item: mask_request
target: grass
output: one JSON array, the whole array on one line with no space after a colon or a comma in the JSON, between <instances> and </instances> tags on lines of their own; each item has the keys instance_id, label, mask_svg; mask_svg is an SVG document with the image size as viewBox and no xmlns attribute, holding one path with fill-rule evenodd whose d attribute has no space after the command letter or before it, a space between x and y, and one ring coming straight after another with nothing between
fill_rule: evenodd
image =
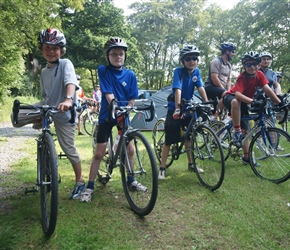
<instances>
[{"instance_id":1,"label":"grass","mask_svg":"<svg viewBox=\"0 0 290 250\"><path fill-rule=\"evenodd\" d=\"M227 160L225 180L220 188L214 193L201 186L195 174L187 170L186 156L182 155L167 171L167 180L159 182L159 193L156 205L152 212L147 216L143 218L138 217L131 211L123 193L121 180L118 171L113 172L113 179L104 187L99 185L96 189L91 203L83 204L76 200L67 200L74 183L74 176L71 166L66 158L59 159L59 172L63 181L59 187L59 211L56 232L48 239L43 235L40 222L40 213L39 194L23 196L24 188L34 185L36 173L35 151L36 147L34 138L29 138L23 142L23 149L32 155L14 163L9 173L0 176L0 189L5 195L8 191L12 194L0 200L0 249L129 249L285 249L289 248L290 238L290 228L289 209L285 204L290 201L289 192L289 181L278 185L262 180L255 176L249 166L245 166L239 161ZM92 155L91 136L76 136L76 144L82 159L84 179L88 179L89 167ZM57 143L57 152L61 152ZM147 137L151 137L150 133L146 132Z\"/></svg>"}]
</instances>

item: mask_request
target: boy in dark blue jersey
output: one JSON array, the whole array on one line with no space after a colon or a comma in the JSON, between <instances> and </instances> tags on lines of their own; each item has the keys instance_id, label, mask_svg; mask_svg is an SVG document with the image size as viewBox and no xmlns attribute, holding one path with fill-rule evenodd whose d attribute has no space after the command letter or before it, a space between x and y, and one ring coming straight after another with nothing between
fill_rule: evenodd
<instances>
[{"instance_id":1,"label":"boy in dark blue jersey","mask_svg":"<svg viewBox=\"0 0 290 250\"><path fill-rule=\"evenodd\" d=\"M97 144L91 164L88 184L86 189L82 194L80 201L83 202L89 202L93 193L94 187L94 182L98 172L100 164L106 150L108 138L113 127L117 124L117 120L107 121L108 116L108 112L107 108L113 99L117 99L119 106L134 106L134 101L138 96L138 90L136 76L134 72L123 67L126 59L127 45L122 38L110 38L105 44L104 49L108 66L102 65L98 67L98 73L100 81L100 86L102 94L101 107L99 117L99 126L97 134ZM148 191L146 187L134 180L134 176L128 176L128 180L127 182L129 187L138 191L144 192ZM134 150L130 150L131 142L128 146L128 152L134 152ZM133 155L129 155L129 157L133 157Z\"/></svg>"}]
</instances>

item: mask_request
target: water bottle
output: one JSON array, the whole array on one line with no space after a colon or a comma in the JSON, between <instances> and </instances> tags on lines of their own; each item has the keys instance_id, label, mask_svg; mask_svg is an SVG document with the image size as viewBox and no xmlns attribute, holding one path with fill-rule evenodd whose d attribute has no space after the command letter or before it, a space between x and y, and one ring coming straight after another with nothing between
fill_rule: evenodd
<instances>
[{"instance_id":1,"label":"water bottle","mask_svg":"<svg viewBox=\"0 0 290 250\"><path fill-rule=\"evenodd\" d=\"M116 136L116 138L113 145L113 150L115 154L116 152L120 138L121 134L122 134L122 130L118 130L118 132Z\"/></svg>"}]
</instances>

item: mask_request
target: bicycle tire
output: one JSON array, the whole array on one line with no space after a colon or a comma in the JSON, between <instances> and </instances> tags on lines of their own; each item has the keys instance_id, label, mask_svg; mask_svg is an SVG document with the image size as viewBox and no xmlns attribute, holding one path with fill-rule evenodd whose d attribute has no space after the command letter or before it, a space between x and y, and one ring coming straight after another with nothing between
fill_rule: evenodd
<instances>
[{"instance_id":1,"label":"bicycle tire","mask_svg":"<svg viewBox=\"0 0 290 250\"><path fill-rule=\"evenodd\" d=\"M157 199L158 191L158 173L155 159L154 154L152 148L150 144L144 135L138 131L133 131L128 134L126 140L124 137L123 146L127 146L131 141L134 146L134 177L136 181L147 187L147 192L132 190L128 187L127 182L127 170L126 166L128 157L127 150L123 148L120 154L120 168L124 192L127 200L130 206L135 213L140 216L145 216L149 214L153 209L155 205Z\"/></svg>"},{"instance_id":2,"label":"bicycle tire","mask_svg":"<svg viewBox=\"0 0 290 250\"><path fill-rule=\"evenodd\" d=\"M225 123L221 121L215 121L210 124L210 128L214 131L217 136L218 137L222 147L225 161L229 158L230 154L230 143L232 139L231 132L228 128L227 128Z\"/></svg>"},{"instance_id":3,"label":"bicycle tire","mask_svg":"<svg viewBox=\"0 0 290 250\"><path fill-rule=\"evenodd\" d=\"M253 138L250 144L249 149L249 154L250 164L253 171L257 176L261 178L278 184L284 182L290 178L290 148L289 150L290 135L283 130L275 127L266 127L264 131L265 133L265 140L263 140L262 131L259 131Z\"/></svg>"},{"instance_id":4,"label":"bicycle tire","mask_svg":"<svg viewBox=\"0 0 290 250\"><path fill-rule=\"evenodd\" d=\"M159 164L161 164L161 159L163 146L165 142L165 129L164 131L165 125L165 120L164 118L160 118L155 124L153 128L152 135L153 142L154 146L154 151ZM170 149L166 160L166 164L165 167L167 168L171 166L174 160L173 155L173 147L171 144Z\"/></svg>"},{"instance_id":5,"label":"bicycle tire","mask_svg":"<svg viewBox=\"0 0 290 250\"><path fill-rule=\"evenodd\" d=\"M191 142L191 155L194 162L194 166L204 169L204 173L200 173L196 168L195 171L200 182L204 186L213 191L217 190L221 186L224 179L225 169L225 163L222 146L221 145L219 139L211 128L203 124L197 127L192 133Z\"/></svg>"},{"instance_id":6,"label":"bicycle tire","mask_svg":"<svg viewBox=\"0 0 290 250\"><path fill-rule=\"evenodd\" d=\"M86 133L91 136L93 133L93 129L94 123L96 123L98 119L99 113L95 111L87 111L90 112L90 119L88 113L83 116L83 126Z\"/></svg>"},{"instance_id":7,"label":"bicycle tire","mask_svg":"<svg viewBox=\"0 0 290 250\"><path fill-rule=\"evenodd\" d=\"M38 148L38 167L40 175L40 197L42 220L42 225L43 231L47 236L51 236L55 229L57 220L58 208L58 157L56 153L54 141L52 137L49 133L44 133Z\"/></svg>"}]
</instances>

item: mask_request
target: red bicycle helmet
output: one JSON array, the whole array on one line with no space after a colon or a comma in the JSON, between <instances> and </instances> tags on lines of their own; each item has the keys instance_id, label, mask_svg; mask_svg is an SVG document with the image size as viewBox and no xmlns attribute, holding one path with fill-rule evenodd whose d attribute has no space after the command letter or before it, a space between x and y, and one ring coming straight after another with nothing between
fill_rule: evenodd
<instances>
[{"instance_id":1,"label":"red bicycle helmet","mask_svg":"<svg viewBox=\"0 0 290 250\"><path fill-rule=\"evenodd\" d=\"M65 37L63 33L56 29L51 28L47 28L49 29L43 30L40 32L38 40L40 44L45 44L56 45L61 47L65 47L66 43L66 41Z\"/></svg>"}]
</instances>

